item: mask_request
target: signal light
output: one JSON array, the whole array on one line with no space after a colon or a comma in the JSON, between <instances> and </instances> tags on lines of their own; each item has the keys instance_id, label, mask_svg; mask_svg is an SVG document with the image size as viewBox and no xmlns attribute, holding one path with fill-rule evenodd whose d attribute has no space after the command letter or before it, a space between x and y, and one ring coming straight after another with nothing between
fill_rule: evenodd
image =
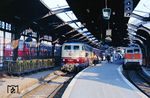
<instances>
[{"instance_id":1,"label":"signal light","mask_svg":"<svg viewBox=\"0 0 150 98\"><path fill-rule=\"evenodd\" d=\"M125 9L128 10L128 11L132 9L129 7Z\"/></svg>"},{"instance_id":2,"label":"signal light","mask_svg":"<svg viewBox=\"0 0 150 98\"><path fill-rule=\"evenodd\" d=\"M128 0L127 5L130 5L132 3L129 1Z\"/></svg>"},{"instance_id":3,"label":"signal light","mask_svg":"<svg viewBox=\"0 0 150 98\"><path fill-rule=\"evenodd\" d=\"M133 10L133 0L124 0L124 17L130 17L131 14Z\"/></svg>"}]
</instances>

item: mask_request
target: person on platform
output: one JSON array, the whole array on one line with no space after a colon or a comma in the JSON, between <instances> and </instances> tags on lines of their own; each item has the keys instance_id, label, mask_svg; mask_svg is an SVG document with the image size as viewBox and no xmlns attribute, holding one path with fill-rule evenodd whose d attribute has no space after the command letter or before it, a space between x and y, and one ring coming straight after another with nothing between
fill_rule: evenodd
<instances>
[{"instance_id":1,"label":"person on platform","mask_svg":"<svg viewBox=\"0 0 150 98\"><path fill-rule=\"evenodd\" d=\"M110 55L106 55L108 56L106 57L108 62L110 62Z\"/></svg>"}]
</instances>

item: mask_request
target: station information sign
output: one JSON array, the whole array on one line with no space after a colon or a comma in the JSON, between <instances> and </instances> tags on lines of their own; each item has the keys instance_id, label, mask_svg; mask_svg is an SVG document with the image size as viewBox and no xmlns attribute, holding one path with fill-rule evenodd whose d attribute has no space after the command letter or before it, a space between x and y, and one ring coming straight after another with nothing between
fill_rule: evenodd
<instances>
[{"instance_id":1,"label":"station information sign","mask_svg":"<svg viewBox=\"0 0 150 98\"><path fill-rule=\"evenodd\" d=\"M52 41L52 37L47 35L44 35L44 36L39 39L42 40Z\"/></svg>"},{"instance_id":2,"label":"station information sign","mask_svg":"<svg viewBox=\"0 0 150 98\"><path fill-rule=\"evenodd\" d=\"M109 8L103 8L102 10L103 18L107 20L111 19L110 18L111 13L111 9Z\"/></svg>"},{"instance_id":3,"label":"station information sign","mask_svg":"<svg viewBox=\"0 0 150 98\"><path fill-rule=\"evenodd\" d=\"M106 36L111 36L112 34L112 29L107 29L106 32Z\"/></svg>"}]
</instances>

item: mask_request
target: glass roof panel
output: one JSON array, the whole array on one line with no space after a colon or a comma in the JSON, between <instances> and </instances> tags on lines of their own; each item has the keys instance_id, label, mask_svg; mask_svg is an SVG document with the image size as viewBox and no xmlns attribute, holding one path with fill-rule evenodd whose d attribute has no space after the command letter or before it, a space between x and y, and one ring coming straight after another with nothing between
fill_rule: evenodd
<instances>
[{"instance_id":1,"label":"glass roof panel","mask_svg":"<svg viewBox=\"0 0 150 98\"><path fill-rule=\"evenodd\" d=\"M83 31L80 29L77 31L81 33Z\"/></svg>"},{"instance_id":2,"label":"glass roof panel","mask_svg":"<svg viewBox=\"0 0 150 98\"><path fill-rule=\"evenodd\" d=\"M51 10L49 11L53 11L65 8L70 8L67 2L65 1L67 0L39 0L46 6ZM77 18L72 11L69 11L65 12L61 12L56 14L59 18L65 22L71 21L74 20L79 20ZM75 22L77 23L73 23L69 24L71 23L67 24L69 25L73 28L76 29L81 27L85 27L81 24L81 22ZM86 36L92 34L89 32L84 33L82 32L89 31L85 28L82 30L81 29L77 31L79 32Z\"/></svg>"},{"instance_id":3,"label":"glass roof panel","mask_svg":"<svg viewBox=\"0 0 150 98\"><path fill-rule=\"evenodd\" d=\"M63 8L69 7L66 1L64 0L40 0L45 4L46 4L48 8L52 10L52 11L55 10Z\"/></svg>"},{"instance_id":4,"label":"glass roof panel","mask_svg":"<svg viewBox=\"0 0 150 98\"><path fill-rule=\"evenodd\" d=\"M140 1L134 10L133 13L143 16L148 17L149 15L150 10L149 5L150 7L150 1L146 0L140 0Z\"/></svg>"},{"instance_id":5,"label":"glass roof panel","mask_svg":"<svg viewBox=\"0 0 150 98\"><path fill-rule=\"evenodd\" d=\"M83 33L83 35L86 35L84 36L91 34L90 32L86 32L88 33Z\"/></svg>"},{"instance_id":6,"label":"glass roof panel","mask_svg":"<svg viewBox=\"0 0 150 98\"><path fill-rule=\"evenodd\" d=\"M76 22L76 23L79 27L83 27L84 26L80 23L82 22Z\"/></svg>"},{"instance_id":7,"label":"glass roof panel","mask_svg":"<svg viewBox=\"0 0 150 98\"><path fill-rule=\"evenodd\" d=\"M150 1L148 0L140 0L140 1L136 7L133 12L134 13L143 17L149 17L150 10L149 5L150 7ZM138 26L139 25L143 23L142 21L138 19L131 16L128 22L128 23L133 24Z\"/></svg>"},{"instance_id":8,"label":"glass roof panel","mask_svg":"<svg viewBox=\"0 0 150 98\"><path fill-rule=\"evenodd\" d=\"M143 24L143 26L149 29L150 29L150 22L145 23L147 24Z\"/></svg>"},{"instance_id":9,"label":"glass roof panel","mask_svg":"<svg viewBox=\"0 0 150 98\"><path fill-rule=\"evenodd\" d=\"M77 18L72 11L67 11L69 12L65 12L67 16L71 18L73 20L77 20Z\"/></svg>"},{"instance_id":10,"label":"glass roof panel","mask_svg":"<svg viewBox=\"0 0 150 98\"><path fill-rule=\"evenodd\" d=\"M70 25L70 26L76 29L79 28L75 23L68 24Z\"/></svg>"},{"instance_id":11,"label":"glass roof panel","mask_svg":"<svg viewBox=\"0 0 150 98\"><path fill-rule=\"evenodd\" d=\"M88 31L85 27L83 30L84 31Z\"/></svg>"},{"instance_id":12,"label":"glass roof panel","mask_svg":"<svg viewBox=\"0 0 150 98\"><path fill-rule=\"evenodd\" d=\"M60 13L56 15L65 22L70 21L72 20L65 14L67 13Z\"/></svg>"}]
</instances>

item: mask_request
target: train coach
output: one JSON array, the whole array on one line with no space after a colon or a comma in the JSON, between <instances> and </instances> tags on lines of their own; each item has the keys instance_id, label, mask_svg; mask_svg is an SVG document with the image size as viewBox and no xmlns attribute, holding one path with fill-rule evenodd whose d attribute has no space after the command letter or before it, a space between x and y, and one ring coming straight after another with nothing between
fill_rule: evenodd
<instances>
[{"instance_id":1,"label":"train coach","mask_svg":"<svg viewBox=\"0 0 150 98\"><path fill-rule=\"evenodd\" d=\"M123 68L126 69L137 69L141 68L142 62L142 52L140 48L141 47L132 46L134 47L129 47L125 48L124 61Z\"/></svg>"},{"instance_id":2,"label":"train coach","mask_svg":"<svg viewBox=\"0 0 150 98\"><path fill-rule=\"evenodd\" d=\"M86 66L92 65L94 60L99 60L97 59L99 55L99 50L88 45L84 43L78 42L67 42L63 44L62 47L62 56L61 54L62 60L62 67L61 69L65 71L71 72L76 71L78 71L82 69L88 67Z\"/></svg>"}]
</instances>

